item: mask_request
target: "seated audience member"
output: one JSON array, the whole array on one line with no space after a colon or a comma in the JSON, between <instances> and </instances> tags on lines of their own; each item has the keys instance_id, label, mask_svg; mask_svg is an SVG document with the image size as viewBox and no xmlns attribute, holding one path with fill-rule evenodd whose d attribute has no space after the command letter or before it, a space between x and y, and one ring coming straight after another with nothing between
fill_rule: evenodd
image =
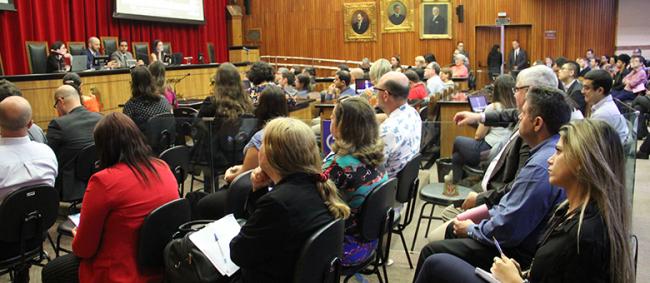
<instances>
[{"instance_id":1,"label":"seated audience member","mask_svg":"<svg viewBox=\"0 0 650 283\"><path fill-rule=\"evenodd\" d=\"M413 70L408 70L404 72L404 73L409 80L409 85L410 89L409 91L408 100L424 100L428 98L425 84L421 81L417 73Z\"/></svg>"},{"instance_id":2,"label":"seated audience member","mask_svg":"<svg viewBox=\"0 0 650 283\"><path fill-rule=\"evenodd\" d=\"M227 183L231 183L236 177L245 172L253 169L259 166L258 154L263 140L264 132L263 126L269 121L277 117L284 117L288 116L288 106L284 91L280 88L276 86L267 86L260 95L257 107L255 109L255 116L258 120L258 129L244 148L244 155L243 164L234 166L226 170L224 179ZM206 196L199 201L198 205L198 209L201 215L205 219L218 219L225 216L226 196L229 190L221 190Z\"/></svg>"},{"instance_id":3,"label":"seated audience member","mask_svg":"<svg viewBox=\"0 0 650 283\"><path fill-rule=\"evenodd\" d=\"M553 58L549 57L545 57L544 61L544 65L545 65L550 68L552 68L555 61L554 62Z\"/></svg>"},{"instance_id":4,"label":"seated audience member","mask_svg":"<svg viewBox=\"0 0 650 283\"><path fill-rule=\"evenodd\" d=\"M281 73L281 78L279 84L285 93L287 95L290 97L294 97L297 93L298 92L294 86L295 84L295 76L292 72L289 71Z\"/></svg>"},{"instance_id":5,"label":"seated audience member","mask_svg":"<svg viewBox=\"0 0 650 283\"><path fill-rule=\"evenodd\" d=\"M396 71L401 72L402 70L401 66L400 59L399 55L395 55L390 58L391 68L392 71Z\"/></svg>"},{"instance_id":6,"label":"seated audience member","mask_svg":"<svg viewBox=\"0 0 650 283\"><path fill-rule=\"evenodd\" d=\"M554 72L558 75L560 70L562 66L568 62L570 61L565 57L559 56L561 57L556 58L555 60L552 68ZM562 85L560 81L560 86ZM578 65L578 69L580 68ZM578 77L578 75L575 76Z\"/></svg>"},{"instance_id":7,"label":"seated audience member","mask_svg":"<svg viewBox=\"0 0 650 283\"><path fill-rule=\"evenodd\" d=\"M578 77L584 77L585 74L591 70L588 59L581 58L577 58L576 61L579 65L580 67L580 71Z\"/></svg>"},{"instance_id":8,"label":"seated audience member","mask_svg":"<svg viewBox=\"0 0 650 283\"><path fill-rule=\"evenodd\" d=\"M239 72L235 66L229 63L224 63L219 66L216 73L213 94L205 99L199 110L198 117L220 117L229 120L235 120L240 116L246 114L250 114L254 111L250 99L243 89ZM259 86L256 82L259 82L257 77L248 75L251 82ZM252 67L249 72L254 72ZM272 80L272 75L269 71L271 78Z\"/></svg>"},{"instance_id":9,"label":"seated audience member","mask_svg":"<svg viewBox=\"0 0 650 283\"><path fill-rule=\"evenodd\" d=\"M450 68L442 68L440 72L440 78L444 84L444 88L446 89L451 88L453 89L455 86L455 84L452 79L453 72L452 71Z\"/></svg>"},{"instance_id":10,"label":"seated audience member","mask_svg":"<svg viewBox=\"0 0 650 283\"><path fill-rule=\"evenodd\" d=\"M64 43L60 41L56 41L51 47L50 52L47 59L46 71L47 73L64 72L70 67L65 65L65 58L72 58L68 51Z\"/></svg>"},{"instance_id":11,"label":"seated audience member","mask_svg":"<svg viewBox=\"0 0 650 283\"><path fill-rule=\"evenodd\" d=\"M259 61L254 63L247 72L246 77L253 85L250 96L256 99L257 95L261 93L267 85L274 85L274 78L273 67L268 63L263 61ZM309 72L309 68L305 68L305 72ZM239 73L236 74L239 76ZM314 74L315 76L315 69Z\"/></svg>"},{"instance_id":12,"label":"seated audience member","mask_svg":"<svg viewBox=\"0 0 650 283\"><path fill-rule=\"evenodd\" d=\"M359 79L368 79L368 78L361 68L352 68L350 72L351 80L350 87L354 90L356 91L356 80Z\"/></svg>"},{"instance_id":13,"label":"seated audience member","mask_svg":"<svg viewBox=\"0 0 650 283\"><path fill-rule=\"evenodd\" d=\"M370 80L373 85L376 85L381 77L385 74L391 71L390 62L384 58L380 58L374 62L370 68L369 75L368 75ZM376 106L377 90L375 89L373 90L367 89L360 95L367 99L373 107Z\"/></svg>"},{"instance_id":14,"label":"seated audience member","mask_svg":"<svg viewBox=\"0 0 650 283\"><path fill-rule=\"evenodd\" d=\"M365 74L369 73L371 65L370 60L369 58L365 57L361 60L361 64L359 66L364 72Z\"/></svg>"},{"instance_id":15,"label":"seated audience member","mask_svg":"<svg viewBox=\"0 0 650 283\"><path fill-rule=\"evenodd\" d=\"M452 159L454 183L458 183L463 177L463 166L468 165L474 167L478 166L482 160L486 160L492 150L496 152L500 151L500 147L512 134L512 126L501 127L497 126L491 127L480 123L475 133L475 138L471 138L460 136L456 137L454 143L453 148ZM486 107L485 111L501 111L505 109L515 108L516 104L512 90L515 85L515 79L510 75L501 75L494 81L494 89L492 97L492 103Z\"/></svg>"},{"instance_id":16,"label":"seated audience member","mask_svg":"<svg viewBox=\"0 0 650 283\"><path fill-rule=\"evenodd\" d=\"M32 110L28 101L22 97L14 95L3 99L0 103L0 155L3 161L0 164L0 190L16 189L17 188L42 184L54 187L56 177L58 170L57 159L53 151L45 145L34 141L30 141L28 134L28 129L33 125L32 116Z\"/></svg>"},{"instance_id":17,"label":"seated audience member","mask_svg":"<svg viewBox=\"0 0 650 283\"><path fill-rule=\"evenodd\" d=\"M486 269L490 267L494 257L498 255L493 239L498 241L506 254L514 258L525 268L529 266L538 241L552 208L565 199L564 193L556 186L549 184L548 175L548 159L553 155L555 146L559 138L558 132L561 126L570 121L571 109L561 91L553 87L531 87L526 95L520 116L519 134L531 149L529 157L517 174L510 190L498 203L489 209L489 217L478 223L467 220L462 221L455 219L447 228L445 240L431 242L423 248L418 261L415 280L425 260L433 254L447 253L455 255L473 265Z\"/></svg>"},{"instance_id":18,"label":"seated audience member","mask_svg":"<svg viewBox=\"0 0 650 283\"><path fill-rule=\"evenodd\" d=\"M582 85L580 81L576 77L579 71L579 67L577 63L572 61L570 61L562 65L558 73L558 78L562 84L564 90L566 94L576 105L575 105L581 112L586 117L586 105L584 97L581 92L582 92Z\"/></svg>"},{"instance_id":19,"label":"seated audience member","mask_svg":"<svg viewBox=\"0 0 650 283\"><path fill-rule=\"evenodd\" d=\"M582 94L583 94L586 102L591 108L589 118L596 120L601 120L606 122L612 126L617 132L621 141L623 144L627 141L629 132L626 119L621 114L611 95L609 94L612 83L612 78L605 70L592 70L586 74L583 80Z\"/></svg>"},{"instance_id":20,"label":"seated audience member","mask_svg":"<svg viewBox=\"0 0 650 283\"><path fill-rule=\"evenodd\" d=\"M422 122L418 112L408 104L409 84L409 79L402 73L391 71L382 76L375 88L378 92L377 97L378 105L388 117L380 124L380 136L385 144L384 153L386 168L389 177L395 177L420 150L421 132Z\"/></svg>"},{"instance_id":21,"label":"seated audience member","mask_svg":"<svg viewBox=\"0 0 650 283\"><path fill-rule=\"evenodd\" d=\"M153 82L157 92L164 97L167 101L174 109L178 107L178 102L176 94L173 89L166 81L165 74L166 70L164 65L159 60L150 64L148 68L153 78Z\"/></svg>"},{"instance_id":22,"label":"seated audience member","mask_svg":"<svg viewBox=\"0 0 650 283\"><path fill-rule=\"evenodd\" d=\"M31 107L27 100L17 95L13 95L0 101L0 155L3 159L0 163L0 192L5 192L24 187L40 185L54 186L58 166L56 158L51 149L42 143L31 141L28 136L28 130L33 123ZM20 254L21 245L0 243L0 260L7 260ZM15 271L12 282L21 283L29 283L29 272L30 264L24 264Z\"/></svg>"},{"instance_id":23,"label":"seated audience member","mask_svg":"<svg viewBox=\"0 0 650 283\"><path fill-rule=\"evenodd\" d=\"M351 209L341 200L333 183L322 174L320 153L314 136L310 128L300 120L288 118L278 118L269 122L264 129L264 137L259 156L259 167L254 170L251 176L253 187L247 202L253 211L239 233L230 243L230 256L233 262L241 268L241 282L291 282L295 271L295 265L305 241L317 230L336 218L348 218ZM268 189L272 184L273 190Z\"/></svg>"},{"instance_id":24,"label":"seated audience member","mask_svg":"<svg viewBox=\"0 0 650 283\"><path fill-rule=\"evenodd\" d=\"M336 99L344 97L356 95L355 90L350 88L351 76L348 71L341 70L336 72L335 76L334 81L328 88L326 92L328 96L332 97L332 99Z\"/></svg>"},{"instance_id":25,"label":"seated audience member","mask_svg":"<svg viewBox=\"0 0 650 283\"><path fill-rule=\"evenodd\" d=\"M414 68L420 68L424 69L426 66L426 62L423 56L416 56L414 62Z\"/></svg>"},{"instance_id":26,"label":"seated audience member","mask_svg":"<svg viewBox=\"0 0 650 283\"><path fill-rule=\"evenodd\" d=\"M622 81L631 71L629 67L630 61L630 56L626 54L620 54L617 58L615 66L616 67L616 71L614 75L614 82L612 86L612 92L621 91L625 88L626 84Z\"/></svg>"},{"instance_id":27,"label":"seated audience member","mask_svg":"<svg viewBox=\"0 0 650 283\"><path fill-rule=\"evenodd\" d=\"M454 59L455 61L455 56L459 54L464 56L466 58L464 61L468 62L466 64L469 64L467 59L468 59L469 58L469 54L464 48L464 43L461 41L460 40L457 44L456 48L453 53L451 58L453 63Z\"/></svg>"},{"instance_id":28,"label":"seated audience member","mask_svg":"<svg viewBox=\"0 0 650 283\"><path fill-rule=\"evenodd\" d=\"M64 74L63 80L63 84L71 86L75 89L80 97L82 105L90 112L100 112L100 105L98 100L96 96L92 93L88 95L82 93L81 89L82 83L81 79L78 74L71 72Z\"/></svg>"},{"instance_id":29,"label":"seated audience member","mask_svg":"<svg viewBox=\"0 0 650 283\"><path fill-rule=\"evenodd\" d=\"M345 71L350 72L350 69L348 65L346 64L340 64L337 66L338 70L336 71Z\"/></svg>"},{"instance_id":30,"label":"seated audience member","mask_svg":"<svg viewBox=\"0 0 650 283\"><path fill-rule=\"evenodd\" d=\"M425 53L427 54L423 55L427 66L431 63L437 61L435 55L432 53Z\"/></svg>"},{"instance_id":31,"label":"seated audience member","mask_svg":"<svg viewBox=\"0 0 650 283\"><path fill-rule=\"evenodd\" d=\"M22 94L20 90L16 85L11 82L4 79L0 79L0 103L7 98L13 96L17 96L22 97ZM30 140L40 143L47 143L47 140L45 134L41 128L36 124L32 123L28 130L28 135ZM2 136L0 133L0 137Z\"/></svg>"},{"instance_id":32,"label":"seated audience member","mask_svg":"<svg viewBox=\"0 0 650 283\"><path fill-rule=\"evenodd\" d=\"M647 93L646 95L640 95L635 98L632 103L632 107L637 111L639 111L638 123L637 132L637 139L641 140L648 136L647 123L648 116L647 116L650 111L650 97Z\"/></svg>"},{"instance_id":33,"label":"seated audience member","mask_svg":"<svg viewBox=\"0 0 650 283\"><path fill-rule=\"evenodd\" d=\"M54 119L49 123L47 131L47 140L50 147L56 154L59 166L59 174L57 177L56 187L60 192L64 189L82 193L85 188L86 184L75 179L75 168L74 159L82 149L94 143L93 138L93 131L98 121L102 118L101 114L89 111L81 105L78 92L75 88L69 85L63 85L54 92L55 107L58 113L59 117Z\"/></svg>"},{"instance_id":34,"label":"seated audience member","mask_svg":"<svg viewBox=\"0 0 650 283\"><path fill-rule=\"evenodd\" d=\"M568 199L551 209L551 219L546 223L545 231L539 241L531 268L525 272L521 272L521 266L507 251L500 255L496 253L490 271L499 282L529 282L540 283L571 282L635 282L635 274L629 242L631 230L630 213L625 185L625 159L623 149L617 134L612 128L602 121L585 120L573 122L561 128L555 152L549 159L549 181L552 185L561 187ZM426 260L415 282L419 283L436 282L445 283L449 282L482 283L486 281L475 274L475 266L449 254L436 254Z\"/></svg>"},{"instance_id":35,"label":"seated audience member","mask_svg":"<svg viewBox=\"0 0 650 283\"><path fill-rule=\"evenodd\" d=\"M452 77L455 78L467 78L469 75L468 69L465 65L465 59L466 57L461 54L459 54L455 56L454 61L455 62L453 66L451 66L452 73Z\"/></svg>"},{"instance_id":36,"label":"seated audience member","mask_svg":"<svg viewBox=\"0 0 650 283\"><path fill-rule=\"evenodd\" d=\"M142 130L150 118L162 113L172 113L172 107L157 91L150 71L144 66L139 66L131 69L131 91L132 97L124 104L123 113L130 117L138 126Z\"/></svg>"},{"instance_id":37,"label":"seated audience member","mask_svg":"<svg viewBox=\"0 0 650 283\"><path fill-rule=\"evenodd\" d=\"M299 74L296 78L296 88L297 92L296 95L298 98L305 99L309 98L308 94L309 94L311 87L311 81L310 76L303 74Z\"/></svg>"},{"instance_id":38,"label":"seated audience member","mask_svg":"<svg viewBox=\"0 0 650 283\"><path fill-rule=\"evenodd\" d=\"M426 83L428 92L430 96L440 93L444 90L445 86L444 82L441 79L439 75L440 71L440 67L437 62L429 63L425 69L425 78L427 79Z\"/></svg>"},{"instance_id":39,"label":"seated audience member","mask_svg":"<svg viewBox=\"0 0 650 283\"><path fill-rule=\"evenodd\" d=\"M360 234L358 214L367 196L374 188L388 180L388 175L383 167L384 159L383 152L384 148L383 143L378 135L378 126L373 108L363 98L352 97L338 101L332 113L330 128L335 141L330 154L324 159L323 172L335 184L338 191L351 210L351 215L346 221L346 226L341 263L344 266L354 266L368 259L373 253L377 245L377 240L366 242Z\"/></svg>"},{"instance_id":40,"label":"seated audience member","mask_svg":"<svg viewBox=\"0 0 650 283\"><path fill-rule=\"evenodd\" d=\"M152 45L152 49L153 51L149 56L149 64L151 64L154 62L159 61L163 63L163 64L167 64L170 63L166 57L171 56L171 54L169 54L165 53L164 49L164 45L162 41L160 40L154 40Z\"/></svg>"},{"instance_id":41,"label":"seated audience member","mask_svg":"<svg viewBox=\"0 0 650 283\"><path fill-rule=\"evenodd\" d=\"M136 261L138 237L138 232L146 216L155 209L178 198L177 182L168 165L161 160L152 157L151 149L147 144L143 135L132 120L122 113L114 112L109 114L98 123L94 133L99 160L100 171L91 176L83 201L79 226L73 230L72 254L61 256L50 262L42 271L43 282L96 282L151 282L161 278L162 274L157 270L144 270L139 267Z\"/></svg>"},{"instance_id":42,"label":"seated audience member","mask_svg":"<svg viewBox=\"0 0 650 283\"><path fill-rule=\"evenodd\" d=\"M600 63L599 59L595 58L591 58L590 60L589 58L589 66L591 70L601 69L600 68Z\"/></svg>"},{"instance_id":43,"label":"seated audience member","mask_svg":"<svg viewBox=\"0 0 650 283\"><path fill-rule=\"evenodd\" d=\"M86 52L87 60L87 69L97 69L101 66L97 65L94 65L94 58L101 55L100 52L100 40L96 37L93 36L88 39L87 45L88 47L85 52Z\"/></svg>"},{"instance_id":44,"label":"seated audience member","mask_svg":"<svg viewBox=\"0 0 650 283\"><path fill-rule=\"evenodd\" d=\"M279 85L282 79L282 74L284 73L288 73L289 71L289 69L285 67L278 67L274 74L274 78L273 82L277 85Z\"/></svg>"},{"instance_id":45,"label":"seated audience member","mask_svg":"<svg viewBox=\"0 0 650 283\"><path fill-rule=\"evenodd\" d=\"M639 56L632 56L630 64L631 70L628 75L624 77L622 82L625 86L622 91L614 91L612 94L613 97L618 99L622 101L631 101L639 95L644 95L646 90L645 84L647 83L647 76L644 65L645 61L643 57Z\"/></svg>"}]
</instances>

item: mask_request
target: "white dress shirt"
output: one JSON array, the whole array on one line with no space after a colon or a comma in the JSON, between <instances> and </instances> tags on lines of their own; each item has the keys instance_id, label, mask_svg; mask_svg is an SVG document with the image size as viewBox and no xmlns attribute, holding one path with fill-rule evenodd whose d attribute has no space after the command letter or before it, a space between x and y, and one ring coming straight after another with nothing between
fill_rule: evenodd
<instances>
[{"instance_id":1,"label":"white dress shirt","mask_svg":"<svg viewBox=\"0 0 650 283\"><path fill-rule=\"evenodd\" d=\"M597 103L593 105L590 117L592 119L605 121L616 130L623 144L627 141L627 139L629 132L626 119L622 116L611 95L607 95Z\"/></svg>"},{"instance_id":2,"label":"white dress shirt","mask_svg":"<svg viewBox=\"0 0 650 283\"><path fill-rule=\"evenodd\" d=\"M0 155L2 159L0 163L0 189L12 189L35 185L48 185L54 187L55 179L57 175L58 165L56 157L54 153L47 145L29 140L28 136L17 138L12 138L0 137Z\"/></svg>"}]
</instances>

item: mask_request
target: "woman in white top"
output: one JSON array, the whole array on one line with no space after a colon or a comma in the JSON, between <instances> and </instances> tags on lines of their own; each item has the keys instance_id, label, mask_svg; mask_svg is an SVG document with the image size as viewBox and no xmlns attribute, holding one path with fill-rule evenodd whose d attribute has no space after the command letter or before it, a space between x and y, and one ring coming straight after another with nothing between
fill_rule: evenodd
<instances>
[{"instance_id":1,"label":"woman in white top","mask_svg":"<svg viewBox=\"0 0 650 283\"><path fill-rule=\"evenodd\" d=\"M498 152L501 146L505 143L512 133L512 127L488 127L481 123L476 130L474 139L460 136L455 139L453 148L452 161L454 183L458 183L463 177L463 165L476 166L482 161L488 161L488 157L493 157L490 151ZM515 85L515 81L513 77L509 75L501 75L494 81L494 89L492 97L492 103L486 107L486 111L500 110L516 107L513 91Z\"/></svg>"}]
</instances>

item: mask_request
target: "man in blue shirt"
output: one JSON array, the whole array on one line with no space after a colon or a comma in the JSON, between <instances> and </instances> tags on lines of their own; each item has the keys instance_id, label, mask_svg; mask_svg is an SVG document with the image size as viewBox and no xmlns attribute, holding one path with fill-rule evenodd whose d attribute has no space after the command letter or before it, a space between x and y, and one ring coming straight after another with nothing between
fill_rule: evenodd
<instances>
[{"instance_id":1,"label":"man in blue shirt","mask_svg":"<svg viewBox=\"0 0 650 283\"><path fill-rule=\"evenodd\" d=\"M560 90L548 87L530 87L519 117L519 130L521 138L531 147L530 156L515 178L511 190L495 205L489 211L490 217L474 224L471 220L461 221L454 219L453 227L444 240L430 243L422 249L414 278L416 279L421 266L427 257L435 253L448 253L461 258L473 265L489 270L493 258L500 255L492 239L496 238L507 256L514 258L525 268L529 266L539 237L554 206L565 199L564 193L558 188L549 184L547 159L555 152L555 145L559 137L558 132L560 127L568 122L571 116L571 109Z\"/></svg>"}]
</instances>

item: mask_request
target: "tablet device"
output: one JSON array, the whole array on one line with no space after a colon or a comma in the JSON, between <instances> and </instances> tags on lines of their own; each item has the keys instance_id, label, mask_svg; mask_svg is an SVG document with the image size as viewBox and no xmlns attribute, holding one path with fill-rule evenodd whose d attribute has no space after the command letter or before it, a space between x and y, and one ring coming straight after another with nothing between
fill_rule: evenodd
<instances>
[{"instance_id":1,"label":"tablet device","mask_svg":"<svg viewBox=\"0 0 650 283\"><path fill-rule=\"evenodd\" d=\"M468 99L471 108L473 112L478 113L480 113L484 111L488 104L487 99L487 97L483 95L478 95L474 96L469 96Z\"/></svg>"},{"instance_id":2,"label":"tablet device","mask_svg":"<svg viewBox=\"0 0 650 283\"><path fill-rule=\"evenodd\" d=\"M356 92L359 93L360 93L366 90L367 89L373 89L373 86L370 80L368 79L356 79L355 82Z\"/></svg>"}]
</instances>

